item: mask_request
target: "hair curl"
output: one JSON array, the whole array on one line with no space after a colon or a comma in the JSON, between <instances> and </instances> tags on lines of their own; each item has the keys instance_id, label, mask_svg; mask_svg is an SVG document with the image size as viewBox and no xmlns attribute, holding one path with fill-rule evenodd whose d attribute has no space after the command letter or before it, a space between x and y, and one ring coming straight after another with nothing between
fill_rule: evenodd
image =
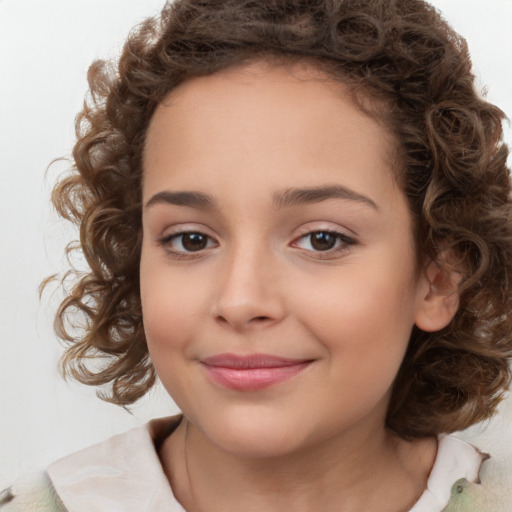
<instances>
[{"instance_id":1,"label":"hair curl","mask_svg":"<svg viewBox=\"0 0 512 512\"><path fill-rule=\"evenodd\" d=\"M209 74L257 58L293 60L309 59L333 78L386 105L378 114L397 136L401 149L399 180L408 199L415 224L418 255L434 259L448 249L458 256L457 269L463 269L459 310L448 327L433 334L414 329L403 364L396 379L386 424L403 437L417 437L462 429L491 416L511 380L508 361L512 353L511 277L512 273L512 210L506 146L501 142L503 113L476 93L466 42L446 24L434 8L420 0L179 0L166 5L159 16L146 20L130 34L117 67L103 61L94 62L89 71L90 95L76 121L76 141L72 171L55 186L51 200L60 214L80 227L80 247L91 270L76 274L73 286L56 315L56 332L68 345L62 361L64 372L89 385L111 385L101 398L126 406L138 400L155 383L155 373L148 355L141 312L138 275L141 244L141 195L142 159L146 132L155 108L174 87L191 77Z\"/></svg>"}]
</instances>

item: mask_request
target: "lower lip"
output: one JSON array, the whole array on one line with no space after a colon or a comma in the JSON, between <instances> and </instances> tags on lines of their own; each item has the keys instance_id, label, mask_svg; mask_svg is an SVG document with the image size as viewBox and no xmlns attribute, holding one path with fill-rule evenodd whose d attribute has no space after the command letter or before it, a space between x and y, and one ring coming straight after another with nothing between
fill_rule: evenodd
<instances>
[{"instance_id":1,"label":"lower lip","mask_svg":"<svg viewBox=\"0 0 512 512\"><path fill-rule=\"evenodd\" d=\"M310 365L310 361L295 364L275 367L266 367L239 369L202 364L211 379L215 382L227 388L242 391L254 391L267 388L287 380L295 376L300 373Z\"/></svg>"}]
</instances>

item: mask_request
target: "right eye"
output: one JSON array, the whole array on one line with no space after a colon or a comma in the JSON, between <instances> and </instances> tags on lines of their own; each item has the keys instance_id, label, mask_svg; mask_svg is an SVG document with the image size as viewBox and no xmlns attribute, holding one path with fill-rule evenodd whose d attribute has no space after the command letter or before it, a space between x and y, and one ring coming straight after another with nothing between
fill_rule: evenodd
<instances>
[{"instance_id":1,"label":"right eye","mask_svg":"<svg viewBox=\"0 0 512 512\"><path fill-rule=\"evenodd\" d=\"M170 234L162 238L159 242L168 252L176 254L184 255L188 253L198 252L218 245L207 235L197 231L191 231L189 232L182 232Z\"/></svg>"}]
</instances>

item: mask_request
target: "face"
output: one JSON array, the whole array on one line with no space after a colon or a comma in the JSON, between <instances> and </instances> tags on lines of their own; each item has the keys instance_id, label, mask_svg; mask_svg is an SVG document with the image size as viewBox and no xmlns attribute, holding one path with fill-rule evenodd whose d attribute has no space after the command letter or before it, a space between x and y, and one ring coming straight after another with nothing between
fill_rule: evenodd
<instances>
[{"instance_id":1,"label":"face","mask_svg":"<svg viewBox=\"0 0 512 512\"><path fill-rule=\"evenodd\" d=\"M161 381L194 427L211 443L231 453L257 456L286 454L353 431L382 429L392 383L402 360L425 293L425 284L415 270L411 220L405 197L395 182L393 164L394 140L383 127L356 108L342 85L333 83L308 66L274 67L260 62L187 81L172 92L157 109L148 132L144 168L143 244L140 271L144 325L151 357Z\"/></svg>"}]
</instances>

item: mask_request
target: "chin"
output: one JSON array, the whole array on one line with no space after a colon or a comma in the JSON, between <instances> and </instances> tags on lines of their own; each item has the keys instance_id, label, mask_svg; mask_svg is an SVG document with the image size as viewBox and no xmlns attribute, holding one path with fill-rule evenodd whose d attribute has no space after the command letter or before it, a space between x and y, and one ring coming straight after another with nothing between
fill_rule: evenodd
<instances>
[{"instance_id":1,"label":"chin","mask_svg":"<svg viewBox=\"0 0 512 512\"><path fill-rule=\"evenodd\" d=\"M307 428L298 429L297 424L305 427L304 423L292 418L286 418L278 414L272 414L254 408L235 412L225 413L221 416L208 419L199 423L192 421L210 442L223 451L238 457L258 459L280 457L292 454L304 448L307 443Z\"/></svg>"}]
</instances>

